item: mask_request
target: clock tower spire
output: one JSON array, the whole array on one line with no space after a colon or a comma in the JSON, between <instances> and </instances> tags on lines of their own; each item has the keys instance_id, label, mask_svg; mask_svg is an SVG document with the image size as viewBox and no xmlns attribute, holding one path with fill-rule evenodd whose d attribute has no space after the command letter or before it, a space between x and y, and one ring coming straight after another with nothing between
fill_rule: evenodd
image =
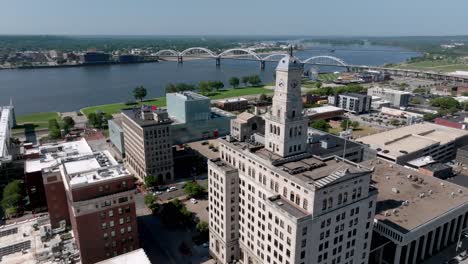
<instances>
[{"instance_id":1,"label":"clock tower spire","mask_svg":"<svg viewBox=\"0 0 468 264\"><path fill-rule=\"evenodd\" d=\"M276 86L272 105L265 117L265 144L267 149L280 156L285 157L301 153L306 151L307 129L308 120L302 114L301 81L303 70L303 64L296 57L292 56L292 46L289 54L281 59L276 69Z\"/></svg>"}]
</instances>

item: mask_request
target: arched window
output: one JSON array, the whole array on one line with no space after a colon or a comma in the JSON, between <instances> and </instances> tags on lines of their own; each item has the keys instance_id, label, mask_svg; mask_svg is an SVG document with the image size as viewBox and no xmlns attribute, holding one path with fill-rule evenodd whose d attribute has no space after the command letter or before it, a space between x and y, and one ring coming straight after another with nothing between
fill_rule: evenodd
<instances>
[{"instance_id":1,"label":"arched window","mask_svg":"<svg viewBox=\"0 0 468 264\"><path fill-rule=\"evenodd\" d=\"M255 131L257 130L257 123L253 123L251 127L252 130Z\"/></svg>"},{"instance_id":2,"label":"arched window","mask_svg":"<svg viewBox=\"0 0 468 264\"><path fill-rule=\"evenodd\" d=\"M294 130L294 136L297 136L297 127L295 127Z\"/></svg>"},{"instance_id":3,"label":"arched window","mask_svg":"<svg viewBox=\"0 0 468 264\"><path fill-rule=\"evenodd\" d=\"M307 210L308 208L308 201L309 200L305 199L303 201L303 209Z\"/></svg>"},{"instance_id":4,"label":"arched window","mask_svg":"<svg viewBox=\"0 0 468 264\"><path fill-rule=\"evenodd\" d=\"M328 208L332 208L333 204L333 199L331 196L328 200Z\"/></svg>"},{"instance_id":5,"label":"arched window","mask_svg":"<svg viewBox=\"0 0 468 264\"><path fill-rule=\"evenodd\" d=\"M298 136L299 135L301 135L302 131L302 126L299 126Z\"/></svg>"},{"instance_id":6,"label":"arched window","mask_svg":"<svg viewBox=\"0 0 468 264\"><path fill-rule=\"evenodd\" d=\"M280 135L280 127L278 127L277 130L277 135Z\"/></svg>"},{"instance_id":7,"label":"arched window","mask_svg":"<svg viewBox=\"0 0 468 264\"><path fill-rule=\"evenodd\" d=\"M270 124L270 133L273 132L273 126L274 125Z\"/></svg>"},{"instance_id":8,"label":"arched window","mask_svg":"<svg viewBox=\"0 0 468 264\"><path fill-rule=\"evenodd\" d=\"M340 205L341 204L343 199L343 195L340 193L338 196L338 205Z\"/></svg>"},{"instance_id":9,"label":"arched window","mask_svg":"<svg viewBox=\"0 0 468 264\"><path fill-rule=\"evenodd\" d=\"M290 133L289 131L290 137L292 137L293 132L293 128L290 128Z\"/></svg>"},{"instance_id":10,"label":"arched window","mask_svg":"<svg viewBox=\"0 0 468 264\"><path fill-rule=\"evenodd\" d=\"M326 210L327 208L327 201L325 198L322 203L322 210Z\"/></svg>"},{"instance_id":11,"label":"arched window","mask_svg":"<svg viewBox=\"0 0 468 264\"><path fill-rule=\"evenodd\" d=\"M295 116L295 110L293 110L292 113L292 118L296 117Z\"/></svg>"},{"instance_id":12,"label":"arched window","mask_svg":"<svg viewBox=\"0 0 468 264\"><path fill-rule=\"evenodd\" d=\"M343 199L343 203L346 203L348 198L348 193L346 192L345 191Z\"/></svg>"}]
</instances>

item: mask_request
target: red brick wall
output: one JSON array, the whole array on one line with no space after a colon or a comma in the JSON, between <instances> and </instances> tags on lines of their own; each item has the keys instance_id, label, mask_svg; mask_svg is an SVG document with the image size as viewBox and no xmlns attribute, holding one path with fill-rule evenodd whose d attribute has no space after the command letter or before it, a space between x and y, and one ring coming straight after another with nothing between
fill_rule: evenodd
<instances>
[{"instance_id":1,"label":"red brick wall","mask_svg":"<svg viewBox=\"0 0 468 264\"><path fill-rule=\"evenodd\" d=\"M67 225L70 225L70 219L66 194L64 186L62 181L56 181L54 182L45 184L45 189L48 207L48 210L52 227L54 228L59 227L59 221L64 220L66 221Z\"/></svg>"},{"instance_id":2,"label":"red brick wall","mask_svg":"<svg viewBox=\"0 0 468 264\"><path fill-rule=\"evenodd\" d=\"M127 205L104 208L98 212L80 216L73 220L74 224L73 228L82 259L83 264L94 263L114 256L114 252L118 255L123 254L132 250L139 248L138 234L135 207L134 203ZM109 210L113 210L113 216L109 216ZM114 226L110 228L110 221L114 221ZM107 227L103 230L102 223L106 223ZM124 233L121 235L121 228L124 228ZM130 212L125 212L128 205ZM124 222L120 225L120 217ZM101 218L101 212L106 215ZM130 217L130 222L127 222L127 217ZM104 236L104 233L107 233L107 240ZM119 215L119 208L123 210ZM112 238L112 231L116 233ZM131 231L127 232L130 225ZM115 246L112 242L115 241Z\"/></svg>"},{"instance_id":3,"label":"red brick wall","mask_svg":"<svg viewBox=\"0 0 468 264\"><path fill-rule=\"evenodd\" d=\"M135 181L133 177L127 177L125 178L120 178L120 179L99 184L92 184L91 186L87 186L79 188L72 189L73 201L80 201L92 199L99 197L108 195L129 190L135 190L134 180ZM123 186L122 183L124 180L126 183L126 187ZM102 189L99 188L102 187Z\"/></svg>"}]
</instances>

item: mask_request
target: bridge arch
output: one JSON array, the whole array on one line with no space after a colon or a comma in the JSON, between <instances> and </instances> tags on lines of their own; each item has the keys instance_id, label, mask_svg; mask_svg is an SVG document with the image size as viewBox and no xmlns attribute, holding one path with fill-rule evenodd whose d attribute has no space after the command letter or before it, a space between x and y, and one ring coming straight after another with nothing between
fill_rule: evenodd
<instances>
[{"instance_id":1,"label":"bridge arch","mask_svg":"<svg viewBox=\"0 0 468 264\"><path fill-rule=\"evenodd\" d=\"M302 61L302 63L307 63L316 64L321 65L319 64L330 65L343 66L347 67L348 65L341 59L331 56L315 56Z\"/></svg>"},{"instance_id":2,"label":"bridge arch","mask_svg":"<svg viewBox=\"0 0 468 264\"><path fill-rule=\"evenodd\" d=\"M288 55L284 53L273 53L275 54L271 54L262 58L262 60L266 61L268 60L272 60L274 58L278 57L279 59L279 60L284 57Z\"/></svg>"},{"instance_id":3,"label":"bridge arch","mask_svg":"<svg viewBox=\"0 0 468 264\"><path fill-rule=\"evenodd\" d=\"M217 56L221 57L224 56L228 54L236 51L240 51L248 54L252 56L256 59L261 61L262 59L258 54L248 49L235 48L233 49L229 49L225 51L224 51Z\"/></svg>"},{"instance_id":4,"label":"bridge arch","mask_svg":"<svg viewBox=\"0 0 468 264\"><path fill-rule=\"evenodd\" d=\"M167 53L171 54L171 56L179 56L179 52L178 52L174 50L168 49L164 49L166 50L161 50L155 53L157 54L154 55L159 56L160 56Z\"/></svg>"},{"instance_id":5,"label":"bridge arch","mask_svg":"<svg viewBox=\"0 0 468 264\"><path fill-rule=\"evenodd\" d=\"M181 54L178 55L183 56L189 56L188 53L194 51L201 51L205 53L206 53L212 57L217 57L217 55L212 51L206 48L200 47L191 47L193 48L189 48L179 53Z\"/></svg>"}]
</instances>

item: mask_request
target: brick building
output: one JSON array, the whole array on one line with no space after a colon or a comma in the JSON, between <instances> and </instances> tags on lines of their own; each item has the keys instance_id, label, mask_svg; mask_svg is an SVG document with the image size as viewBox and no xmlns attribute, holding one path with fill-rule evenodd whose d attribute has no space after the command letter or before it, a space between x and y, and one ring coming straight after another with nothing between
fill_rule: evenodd
<instances>
[{"instance_id":1,"label":"brick building","mask_svg":"<svg viewBox=\"0 0 468 264\"><path fill-rule=\"evenodd\" d=\"M43 171L44 182L51 220L51 224L56 224L64 220L71 225L83 264L94 263L115 256L127 253L139 247L135 205L133 197L135 187L133 176L121 165L114 159L108 151L60 158L56 165Z\"/></svg>"}]
</instances>

